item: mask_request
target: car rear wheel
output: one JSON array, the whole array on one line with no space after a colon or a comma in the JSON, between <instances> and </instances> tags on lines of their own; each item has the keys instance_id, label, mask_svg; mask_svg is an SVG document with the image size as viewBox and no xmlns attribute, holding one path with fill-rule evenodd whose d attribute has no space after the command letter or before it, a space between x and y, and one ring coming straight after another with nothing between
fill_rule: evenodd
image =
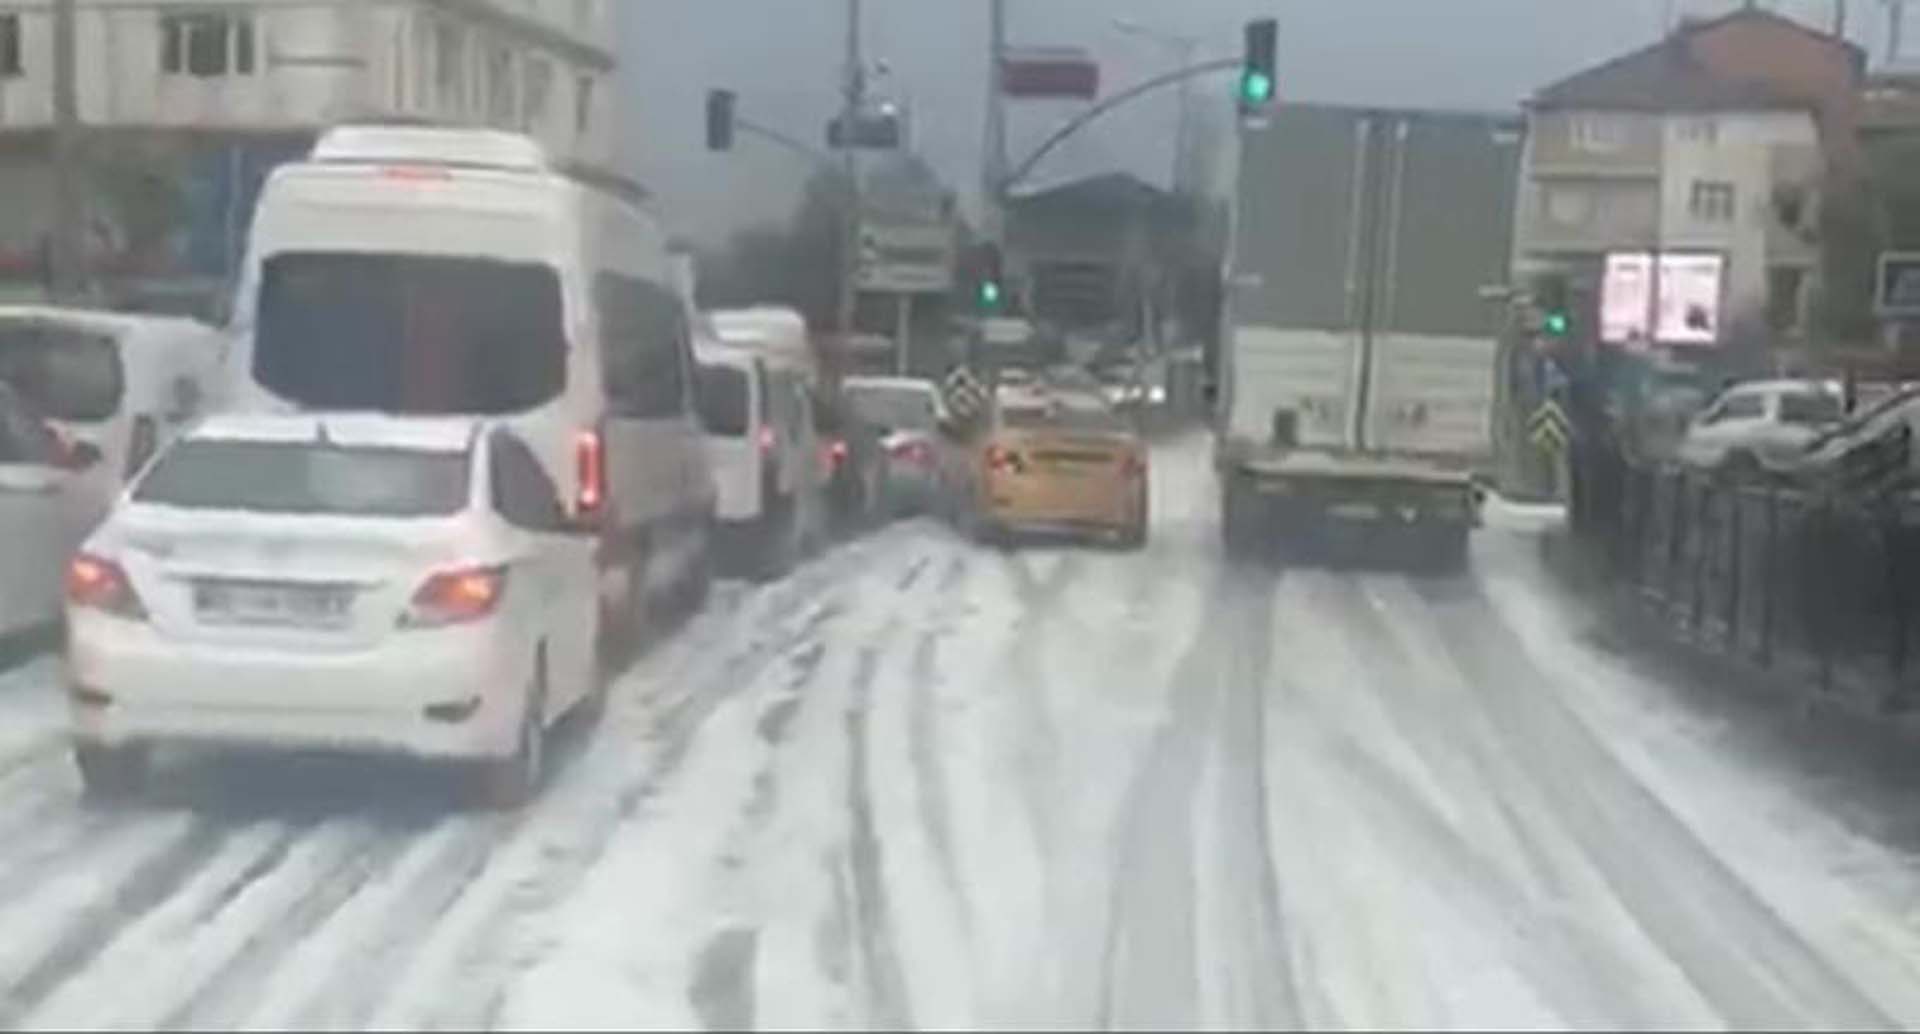
<instances>
[{"instance_id":1,"label":"car rear wheel","mask_svg":"<svg viewBox=\"0 0 1920 1034\"><path fill-rule=\"evenodd\" d=\"M1131 551L1143 549L1147 544L1150 533L1150 499L1149 490L1144 487L1139 492L1133 521L1124 531L1121 538L1121 548Z\"/></svg>"},{"instance_id":2,"label":"car rear wheel","mask_svg":"<svg viewBox=\"0 0 1920 1034\"><path fill-rule=\"evenodd\" d=\"M86 797L96 801L117 801L135 796L144 788L150 765L150 754L144 747L108 747L78 743L74 748L74 758L81 777Z\"/></svg>"},{"instance_id":3,"label":"car rear wheel","mask_svg":"<svg viewBox=\"0 0 1920 1034\"><path fill-rule=\"evenodd\" d=\"M517 738L515 752L508 757L485 762L481 774L481 791L484 804L498 810L513 810L525 806L537 793L544 778L546 739L545 713L547 690L547 663L544 647L536 659Z\"/></svg>"}]
</instances>

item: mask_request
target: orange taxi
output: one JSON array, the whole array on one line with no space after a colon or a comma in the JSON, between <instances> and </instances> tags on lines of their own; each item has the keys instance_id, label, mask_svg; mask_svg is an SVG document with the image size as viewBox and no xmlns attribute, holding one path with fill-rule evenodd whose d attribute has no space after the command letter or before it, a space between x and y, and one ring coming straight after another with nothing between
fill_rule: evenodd
<instances>
[{"instance_id":1,"label":"orange taxi","mask_svg":"<svg viewBox=\"0 0 1920 1034\"><path fill-rule=\"evenodd\" d=\"M1149 527L1148 449L1137 433L1098 395L1036 391L1002 395L991 431L984 437L978 456L977 537L1000 542L1016 531L1042 531L1098 535L1134 550L1147 542Z\"/></svg>"}]
</instances>

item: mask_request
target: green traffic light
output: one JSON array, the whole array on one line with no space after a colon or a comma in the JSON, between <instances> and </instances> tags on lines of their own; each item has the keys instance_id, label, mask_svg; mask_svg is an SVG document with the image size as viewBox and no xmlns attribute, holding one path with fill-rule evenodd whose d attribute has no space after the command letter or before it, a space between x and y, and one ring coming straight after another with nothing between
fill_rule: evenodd
<instances>
[{"instance_id":1,"label":"green traffic light","mask_svg":"<svg viewBox=\"0 0 1920 1034\"><path fill-rule=\"evenodd\" d=\"M1570 332L1570 320L1567 314L1563 312L1553 312L1546 315L1543 322L1543 328L1548 335L1555 337L1564 337Z\"/></svg>"},{"instance_id":2,"label":"green traffic light","mask_svg":"<svg viewBox=\"0 0 1920 1034\"><path fill-rule=\"evenodd\" d=\"M1272 99L1274 88L1273 79L1264 72L1257 70L1248 70L1243 73L1241 84L1241 94L1244 101L1250 104L1263 104Z\"/></svg>"},{"instance_id":3,"label":"green traffic light","mask_svg":"<svg viewBox=\"0 0 1920 1034\"><path fill-rule=\"evenodd\" d=\"M978 295L981 306L987 308L993 308L998 306L1001 300L1002 292L1000 285L990 281L981 284Z\"/></svg>"}]
</instances>

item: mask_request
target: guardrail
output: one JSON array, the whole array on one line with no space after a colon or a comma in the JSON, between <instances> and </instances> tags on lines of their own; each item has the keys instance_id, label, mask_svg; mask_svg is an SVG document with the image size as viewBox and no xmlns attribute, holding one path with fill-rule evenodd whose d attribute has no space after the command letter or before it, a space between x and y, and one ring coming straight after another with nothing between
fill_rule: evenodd
<instances>
[{"instance_id":1,"label":"guardrail","mask_svg":"<svg viewBox=\"0 0 1920 1034\"><path fill-rule=\"evenodd\" d=\"M1805 680L1821 692L1859 698L1888 714L1920 709L1920 549L1920 514L1903 510L1898 501L1824 497L1781 487L1733 484L1699 473L1673 468L1629 467L1613 514L1594 531L1619 586L1656 619L1698 647Z\"/></svg>"}]
</instances>

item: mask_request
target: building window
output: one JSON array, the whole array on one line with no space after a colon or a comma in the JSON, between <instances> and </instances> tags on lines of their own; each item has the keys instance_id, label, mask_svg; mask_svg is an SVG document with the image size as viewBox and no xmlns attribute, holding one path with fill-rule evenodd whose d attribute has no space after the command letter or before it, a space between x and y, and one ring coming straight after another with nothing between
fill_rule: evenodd
<instances>
[{"instance_id":1,"label":"building window","mask_svg":"<svg viewBox=\"0 0 1920 1034\"><path fill-rule=\"evenodd\" d=\"M249 15L201 12L161 15L161 67L164 74L209 78L233 74L248 75L254 73L256 63L253 19Z\"/></svg>"},{"instance_id":2,"label":"building window","mask_svg":"<svg viewBox=\"0 0 1920 1034\"><path fill-rule=\"evenodd\" d=\"M579 77L576 98L576 130L583 135L588 131L593 120L596 82L592 75L583 75Z\"/></svg>"},{"instance_id":3,"label":"building window","mask_svg":"<svg viewBox=\"0 0 1920 1034\"><path fill-rule=\"evenodd\" d=\"M431 32L434 55L434 71L438 104L445 114L459 114L465 109L465 62L467 42L464 32L458 27L442 20L435 20Z\"/></svg>"},{"instance_id":4,"label":"building window","mask_svg":"<svg viewBox=\"0 0 1920 1034\"><path fill-rule=\"evenodd\" d=\"M23 73L20 14L16 13L0 14L0 78L20 77Z\"/></svg>"},{"instance_id":5,"label":"building window","mask_svg":"<svg viewBox=\"0 0 1920 1034\"><path fill-rule=\"evenodd\" d=\"M1678 137L1685 142L1707 146L1717 145L1719 137L1719 124L1716 119L1709 117L1683 119L1678 128Z\"/></svg>"},{"instance_id":6,"label":"building window","mask_svg":"<svg viewBox=\"0 0 1920 1034\"><path fill-rule=\"evenodd\" d=\"M522 128L529 130L537 129L545 120L549 103L553 73L553 64L545 58L531 56L526 63L524 80Z\"/></svg>"},{"instance_id":7,"label":"building window","mask_svg":"<svg viewBox=\"0 0 1920 1034\"><path fill-rule=\"evenodd\" d=\"M1585 226L1593 220L1595 203L1593 195L1588 190L1566 187L1545 187L1541 193L1543 211L1549 221L1562 226Z\"/></svg>"},{"instance_id":8,"label":"building window","mask_svg":"<svg viewBox=\"0 0 1920 1034\"><path fill-rule=\"evenodd\" d=\"M1689 212L1698 221L1720 223L1732 222L1735 214L1736 196L1734 184L1722 181L1700 181L1693 182L1689 202Z\"/></svg>"},{"instance_id":9,"label":"building window","mask_svg":"<svg viewBox=\"0 0 1920 1034\"><path fill-rule=\"evenodd\" d=\"M514 53L506 46L494 46L487 51L486 73L487 119L491 124L507 128L515 123L517 110Z\"/></svg>"},{"instance_id":10,"label":"building window","mask_svg":"<svg viewBox=\"0 0 1920 1034\"><path fill-rule=\"evenodd\" d=\"M1618 117L1606 115L1591 115L1574 118L1571 128L1571 139L1574 149L1590 153L1610 153L1618 151L1624 146L1626 136L1625 125Z\"/></svg>"}]
</instances>

